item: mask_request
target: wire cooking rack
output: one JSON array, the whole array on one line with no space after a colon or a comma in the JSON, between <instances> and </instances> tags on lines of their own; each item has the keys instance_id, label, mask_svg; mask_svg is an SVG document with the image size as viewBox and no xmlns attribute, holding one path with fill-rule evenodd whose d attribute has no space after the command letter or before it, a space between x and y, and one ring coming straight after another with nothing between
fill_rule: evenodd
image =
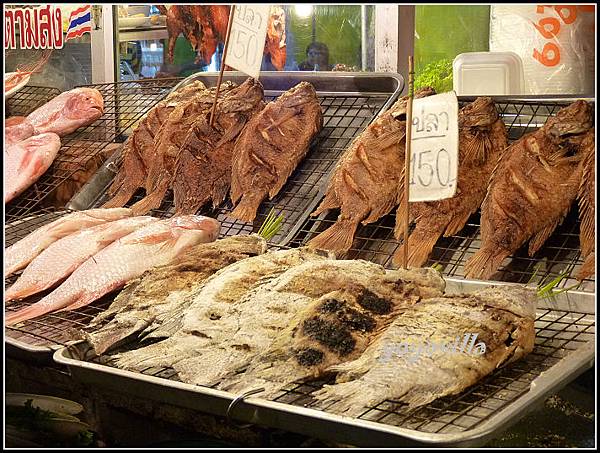
<instances>
[{"instance_id":1,"label":"wire cooking rack","mask_svg":"<svg viewBox=\"0 0 600 453\"><path fill-rule=\"evenodd\" d=\"M567 277L556 286L562 288L568 288L579 284L572 276L583 263L579 245L579 219L577 203L573 203L572 209L565 219L543 246L533 257L529 257L526 245L504 261L503 266L491 279L498 281L521 283L535 283L548 282L567 271ZM464 278L464 264L480 247L480 213L476 212L468 221L464 228L454 236L439 239L425 266L441 265L445 276ZM359 226L352 248L346 253L345 258L369 260L388 268L392 268L392 257L402 242L394 239L395 211L374 223ZM526 133L533 131L540 127L561 108L570 103L566 101L527 101L496 101L497 108L507 127L510 142L517 140ZM317 219L308 217L289 244L293 247L303 246L312 238L335 223L339 210L320 215ZM595 292L595 276L581 282L580 290ZM466 104L467 100L461 100L461 106Z\"/></svg>"},{"instance_id":2,"label":"wire cooking rack","mask_svg":"<svg viewBox=\"0 0 600 453\"><path fill-rule=\"evenodd\" d=\"M593 314L544 308L538 311L535 323L536 335L534 350L524 358L497 370L459 394L440 398L426 405L409 410L406 404L391 400L385 400L367 409L357 418L432 434L447 434L464 432L474 429L498 412L515 401L529 390L531 382L542 373L558 363L562 359L588 342L593 342L595 337L595 322ZM331 376L323 380L308 382L296 382L283 389L272 401L319 410L327 412L329 406L324 406L311 395L327 384L334 384L335 377ZM152 367L139 371L145 375L180 382L177 372L171 368ZM114 367L114 358L110 356L101 356L88 359L92 363Z\"/></svg>"},{"instance_id":3,"label":"wire cooking rack","mask_svg":"<svg viewBox=\"0 0 600 453\"><path fill-rule=\"evenodd\" d=\"M167 79L152 79L140 81L92 85L88 86L97 89L101 92L104 100L104 115L92 124L73 133L61 138L62 146L54 162L41 178L23 193L5 206L5 221L9 222L27 216L51 205L53 196L60 187L77 173L95 171L107 157L104 152L111 143L124 141L127 134L148 110L165 96L181 79L171 78ZM27 115L58 95L60 91L53 88L28 86L7 100L7 111L12 115Z\"/></svg>"}]
</instances>

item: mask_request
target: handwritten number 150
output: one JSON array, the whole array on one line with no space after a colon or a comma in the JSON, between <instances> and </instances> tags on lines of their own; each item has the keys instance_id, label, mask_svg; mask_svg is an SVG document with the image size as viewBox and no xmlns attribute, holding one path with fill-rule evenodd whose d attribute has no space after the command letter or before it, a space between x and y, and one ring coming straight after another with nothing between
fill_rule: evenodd
<instances>
[{"instance_id":1,"label":"handwritten number 150","mask_svg":"<svg viewBox=\"0 0 600 453\"><path fill-rule=\"evenodd\" d=\"M418 159L412 159L411 179L410 184L415 185L415 174L418 179L421 186L428 187L432 184L435 174L440 187L447 187L449 182L450 176L451 160L448 151L443 148L439 150L438 149L435 160L435 168L429 163L424 161L423 157L434 151L428 150L419 153ZM426 178L421 178L423 174ZM445 172L445 178L443 175Z\"/></svg>"}]
</instances>

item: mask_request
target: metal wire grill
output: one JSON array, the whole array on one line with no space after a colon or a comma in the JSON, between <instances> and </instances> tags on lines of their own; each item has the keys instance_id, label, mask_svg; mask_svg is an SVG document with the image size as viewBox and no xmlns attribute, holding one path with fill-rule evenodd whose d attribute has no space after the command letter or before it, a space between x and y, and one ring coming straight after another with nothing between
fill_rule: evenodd
<instances>
[{"instance_id":1,"label":"metal wire grill","mask_svg":"<svg viewBox=\"0 0 600 453\"><path fill-rule=\"evenodd\" d=\"M24 217L50 205L53 194L78 172L93 172L109 157L104 152L110 144L124 141L128 133L148 110L164 97L180 79L153 79L141 81L109 84L89 85L102 93L105 110L103 116L92 124L61 138L62 146L54 162L41 178L23 193L5 206L6 222ZM42 87L27 87L8 100L8 109L12 115L27 115L59 94L59 90Z\"/></svg>"},{"instance_id":2,"label":"metal wire grill","mask_svg":"<svg viewBox=\"0 0 600 453\"><path fill-rule=\"evenodd\" d=\"M577 203L574 203L571 211L562 223L544 245L533 257L529 257L526 245L504 261L500 269L492 278L497 281L521 283L537 283L548 282L567 271L567 276L556 287L569 288L579 283L573 277L583 262L579 247L579 220ZM464 278L464 263L480 248L480 217L478 212L468 220L464 228L454 236L439 239L425 266L440 265L445 276ZM392 267L392 257L402 242L394 239L395 213L393 212L374 223L358 227L352 248L344 256L349 259L363 259L375 262L388 268ZM569 102L516 101L512 102L497 102L498 109L506 125L511 142L540 127L553 115ZM335 223L338 211L323 214L317 218L308 218L288 245L295 247L305 245L309 240ZM580 290L595 292L595 278L589 278L581 282Z\"/></svg>"},{"instance_id":3,"label":"metal wire grill","mask_svg":"<svg viewBox=\"0 0 600 453\"><path fill-rule=\"evenodd\" d=\"M386 400L365 410L358 418L427 433L452 433L463 432L473 429L516 400L529 390L531 382L542 373L553 366L587 342L593 342L595 338L595 323L593 314L549 309L538 310L535 323L536 337L534 351L524 358L497 370L459 394L440 398L427 405L409 410L407 405L396 401ZM327 412L330 406L324 407L311 395L326 384L334 384L335 377L330 375L327 379L309 382L297 382L284 388L272 401L319 410ZM141 374L181 382L173 368L152 367L141 370ZM110 356L94 357L90 350L90 356L82 359L102 365L114 366L114 359Z\"/></svg>"}]
</instances>

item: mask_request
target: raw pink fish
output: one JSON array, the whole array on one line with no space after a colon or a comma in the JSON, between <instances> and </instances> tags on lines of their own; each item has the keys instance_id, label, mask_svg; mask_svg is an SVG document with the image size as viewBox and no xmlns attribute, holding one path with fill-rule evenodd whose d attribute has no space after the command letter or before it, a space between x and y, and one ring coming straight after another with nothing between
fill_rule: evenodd
<instances>
[{"instance_id":1,"label":"raw pink fish","mask_svg":"<svg viewBox=\"0 0 600 453\"><path fill-rule=\"evenodd\" d=\"M157 217L141 216L122 219L97 225L65 237L53 243L30 263L21 276L5 293L5 302L24 298L50 288L67 277L78 268L78 266L107 246L120 238L125 236L150 223L158 221Z\"/></svg>"},{"instance_id":2,"label":"raw pink fish","mask_svg":"<svg viewBox=\"0 0 600 453\"><path fill-rule=\"evenodd\" d=\"M90 88L78 88L62 93L30 114L27 118L34 127L36 134L47 132L56 132L60 137L73 132L80 127L89 125L102 116L104 112L104 103L102 95L98 90Z\"/></svg>"},{"instance_id":3,"label":"raw pink fish","mask_svg":"<svg viewBox=\"0 0 600 453\"><path fill-rule=\"evenodd\" d=\"M100 208L83 211L79 211L68 214L52 222L39 228L5 250L4 263L5 277L10 275L15 272L26 267L31 261L50 245L59 239L79 231L96 225L121 219L132 215L131 209L125 208L116 208L108 209Z\"/></svg>"},{"instance_id":4,"label":"raw pink fish","mask_svg":"<svg viewBox=\"0 0 600 453\"><path fill-rule=\"evenodd\" d=\"M114 290L121 288L129 281L140 276L147 270L153 267L168 264L194 245L213 241L217 238L220 228L219 222L211 218L191 215L172 218L152 223L114 242L81 264L61 286L35 304L12 313L6 313L4 325L11 325L49 313L60 310L72 310L86 305Z\"/></svg>"},{"instance_id":5,"label":"raw pink fish","mask_svg":"<svg viewBox=\"0 0 600 453\"><path fill-rule=\"evenodd\" d=\"M29 138L6 147L4 151L5 165L5 182L4 201L5 205L28 188L42 176L50 166L56 157L61 145L60 139L58 135L53 133L44 133Z\"/></svg>"},{"instance_id":6,"label":"raw pink fish","mask_svg":"<svg viewBox=\"0 0 600 453\"><path fill-rule=\"evenodd\" d=\"M26 139L34 135L34 126L28 121L26 117L20 116L14 116L16 117L11 117L5 120L4 130L5 142L5 146L13 144Z\"/></svg>"}]
</instances>

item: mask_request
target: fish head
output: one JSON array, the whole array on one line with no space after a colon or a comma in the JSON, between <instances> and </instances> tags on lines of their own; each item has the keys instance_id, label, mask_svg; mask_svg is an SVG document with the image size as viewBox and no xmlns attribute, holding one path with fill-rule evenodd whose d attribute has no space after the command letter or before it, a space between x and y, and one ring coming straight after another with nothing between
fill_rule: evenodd
<instances>
[{"instance_id":1,"label":"fish head","mask_svg":"<svg viewBox=\"0 0 600 453\"><path fill-rule=\"evenodd\" d=\"M462 108L459 113L459 123L460 127L466 127L489 126L496 122L500 118L493 100L489 97L478 97L476 100Z\"/></svg>"},{"instance_id":2,"label":"fish head","mask_svg":"<svg viewBox=\"0 0 600 453\"><path fill-rule=\"evenodd\" d=\"M549 119L543 127L546 132L555 137L562 137L581 133L589 130L592 126L592 109L589 103L583 100L579 100L560 110L559 110L555 116Z\"/></svg>"},{"instance_id":3,"label":"fish head","mask_svg":"<svg viewBox=\"0 0 600 453\"><path fill-rule=\"evenodd\" d=\"M215 219L209 217L193 215L175 216L169 222L173 238L177 241L175 247L178 252L186 250L190 247L199 243L213 242L218 237L220 230L220 223Z\"/></svg>"},{"instance_id":4,"label":"fish head","mask_svg":"<svg viewBox=\"0 0 600 453\"><path fill-rule=\"evenodd\" d=\"M64 112L67 117L72 119L83 120L87 122L92 122L102 116L104 112L104 103L102 95L98 90L89 88L80 88L70 91L64 106Z\"/></svg>"}]
</instances>

